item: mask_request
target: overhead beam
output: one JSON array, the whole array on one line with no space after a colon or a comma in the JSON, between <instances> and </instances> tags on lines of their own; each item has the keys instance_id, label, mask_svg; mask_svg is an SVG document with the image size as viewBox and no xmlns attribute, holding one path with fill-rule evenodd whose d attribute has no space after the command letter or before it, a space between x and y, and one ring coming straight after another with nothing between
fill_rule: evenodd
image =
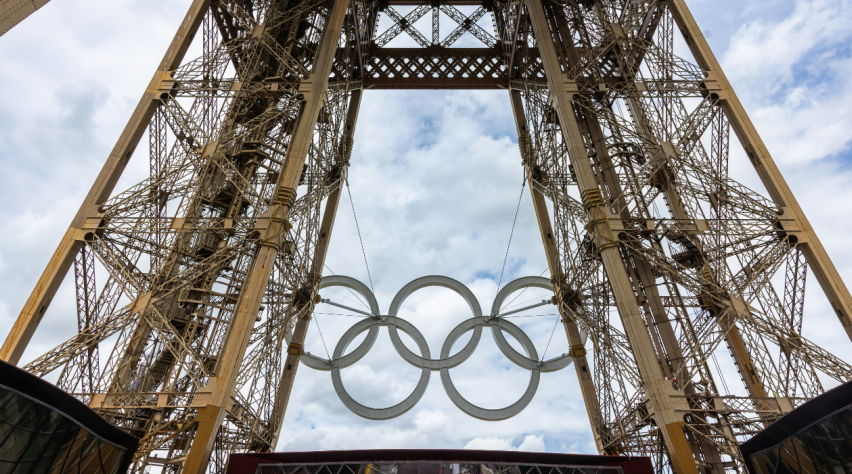
<instances>
[{"instance_id":1,"label":"overhead beam","mask_svg":"<svg viewBox=\"0 0 852 474\"><path fill-rule=\"evenodd\" d=\"M366 68L362 81L364 89L507 89L509 82L508 74L502 67L501 51L496 48L447 48L433 46L426 48L372 48L367 60Z\"/></svg>"}]
</instances>

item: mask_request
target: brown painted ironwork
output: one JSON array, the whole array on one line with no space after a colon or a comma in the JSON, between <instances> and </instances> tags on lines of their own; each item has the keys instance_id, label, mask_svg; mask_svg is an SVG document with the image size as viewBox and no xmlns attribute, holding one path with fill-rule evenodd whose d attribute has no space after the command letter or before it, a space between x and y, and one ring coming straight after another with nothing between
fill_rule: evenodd
<instances>
[{"instance_id":1,"label":"brown painted ironwork","mask_svg":"<svg viewBox=\"0 0 852 474\"><path fill-rule=\"evenodd\" d=\"M852 298L717 62L683 0L496 0L480 1L252 0L195 0L134 113L2 347L0 358L17 364L65 276L73 268L79 333L24 366L38 376L62 370L61 385L108 419L142 440L133 465L138 473L153 465L175 473L223 472L229 453L275 449L314 305L343 182L350 163L357 114L363 89L506 89L511 100L522 158L560 310L597 448L603 454L651 455L659 472L696 473L746 472L738 444L804 401L822 393L826 377L842 383L852 379L852 365L802 336L807 323L806 282L817 282L844 330L852 337ZM729 173L729 148L741 145L765 189L749 189ZM150 176L122 189L117 184L129 160L148 154ZM719 358L731 360L741 380L724 380ZM683 34L690 58L676 55L674 34ZM464 34L482 43L478 48L454 48ZM407 35L422 47L394 48L392 42ZM455 24L446 38L439 33L442 14ZM419 32L413 23L431 14L430 32ZM200 58L184 58L192 42L199 42ZM382 14L393 21L387 31L377 31ZM101 368L97 355L107 347L112 351ZM592 345L583 348L579 331L588 333ZM403 5L415 7L405 16L394 9Z\"/></svg>"}]
</instances>

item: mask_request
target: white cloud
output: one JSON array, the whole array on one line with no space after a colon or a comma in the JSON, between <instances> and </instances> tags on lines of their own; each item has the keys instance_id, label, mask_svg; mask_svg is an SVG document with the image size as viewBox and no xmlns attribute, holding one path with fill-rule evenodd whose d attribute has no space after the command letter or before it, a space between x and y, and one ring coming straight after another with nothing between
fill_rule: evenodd
<instances>
[{"instance_id":1,"label":"white cloud","mask_svg":"<svg viewBox=\"0 0 852 474\"><path fill-rule=\"evenodd\" d=\"M749 88L748 92L769 95L793 82L795 69L800 68L807 70L819 66L818 62L825 58L816 57L816 64L802 64L815 50L820 54L847 43L849 35L848 25L852 17L852 9L847 2L832 0L806 0L797 2L793 13L780 21L766 21L760 17L742 26L731 41L729 49L724 53L724 63L726 74L734 78L750 78L752 83L761 87Z\"/></svg>"},{"instance_id":2,"label":"white cloud","mask_svg":"<svg viewBox=\"0 0 852 474\"><path fill-rule=\"evenodd\" d=\"M507 439L500 438L488 437L486 438L474 438L465 445L463 449L482 450L514 450L510 439L506 438Z\"/></svg>"},{"instance_id":3,"label":"white cloud","mask_svg":"<svg viewBox=\"0 0 852 474\"><path fill-rule=\"evenodd\" d=\"M11 91L0 104L0 219L0 263L0 327L8 328L30 292L156 67L189 1L54 1L0 39L0 81ZM350 185L378 300L383 310L406 282L428 274L446 274L469 285L487 312L495 293L522 179L522 170L506 91L434 92L366 91L361 109L350 176ZM746 2L751 16L724 20L735 25L730 49L722 54L724 66L768 146L775 156L843 277L852 278L851 220L841 211L852 198L852 174L846 152L852 131L852 63L848 58L850 7L840 0L799 1L783 15L753 7L766 2ZM420 404L400 418L376 423L350 414L334 393L329 374L301 367L286 415L278 450L428 447L594 453L594 445L573 368L542 376L539 392L521 416L493 424L470 418L451 403L435 373ZM420 373L398 357L384 332L367 357L343 373L346 385L357 400L385 407L406 397ZM507 362L486 333L473 358L452 372L460 391L472 401L493 408L513 402L526 386L529 374ZM462 300L442 290L414 293L401 313L422 331L434 355L450 330L470 314ZM523 196L503 284L519 276L539 275L546 266L529 194ZM327 262L334 272L368 280L348 198L343 196ZM72 287L63 285L24 359L31 358L72 334L76 323ZM849 342L825 303L816 300L806 311L805 334L837 354L848 354ZM552 332L554 319L546 316L516 319L542 353ZM322 314L317 315L329 352L355 319ZM715 1L707 16L699 18L706 30L724 31ZM310 326L307 348L316 355L326 353L315 325ZM557 329L547 357L566 351L565 336ZM737 175L750 176L746 159L735 152L731 168ZM820 292L814 277L810 277L809 295ZM545 307L530 314L552 314L552 307ZM342 298L325 291L323 297Z\"/></svg>"},{"instance_id":4,"label":"white cloud","mask_svg":"<svg viewBox=\"0 0 852 474\"><path fill-rule=\"evenodd\" d=\"M852 20L852 8L847 2L836 0L807 0L797 2L791 15L776 21L758 17L739 28L723 58L723 67L771 151L781 163L803 163L838 154L847 150L852 134L852 58L849 47L852 42L852 33L847 26Z\"/></svg>"},{"instance_id":5,"label":"white cloud","mask_svg":"<svg viewBox=\"0 0 852 474\"><path fill-rule=\"evenodd\" d=\"M515 447L510 438L478 437L471 440L465 445L463 449L480 450L496 450L513 451L536 452L545 452L545 445L543 436L538 436L530 434L525 436L519 446Z\"/></svg>"},{"instance_id":6,"label":"white cloud","mask_svg":"<svg viewBox=\"0 0 852 474\"><path fill-rule=\"evenodd\" d=\"M518 447L518 451L537 452L543 452L546 450L543 436L527 435L524 439L522 443Z\"/></svg>"}]
</instances>

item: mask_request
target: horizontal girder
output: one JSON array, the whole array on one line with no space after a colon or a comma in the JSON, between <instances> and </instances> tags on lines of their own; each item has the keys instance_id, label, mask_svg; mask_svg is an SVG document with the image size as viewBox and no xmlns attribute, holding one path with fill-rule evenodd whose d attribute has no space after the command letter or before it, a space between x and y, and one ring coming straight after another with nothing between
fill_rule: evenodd
<instances>
[{"instance_id":1,"label":"horizontal girder","mask_svg":"<svg viewBox=\"0 0 852 474\"><path fill-rule=\"evenodd\" d=\"M507 89L509 80L508 74L502 67L501 52L494 48L444 48L437 46L426 48L373 48L366 60L366 72L362 81L364 89Z\"/></svg>"}]
</instances>

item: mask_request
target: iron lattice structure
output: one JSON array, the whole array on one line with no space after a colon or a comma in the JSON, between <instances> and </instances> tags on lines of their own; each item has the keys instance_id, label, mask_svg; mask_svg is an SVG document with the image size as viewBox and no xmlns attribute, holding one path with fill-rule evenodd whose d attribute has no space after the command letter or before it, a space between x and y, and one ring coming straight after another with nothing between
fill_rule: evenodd
<instances>
[{"instance_id":1,"label":"iron lattice structure","mask_svg":"<svg viewBox=\"0 0 852 474\"><path fill-rule=\"evenodd\" d=\"M347 173L362 90L373 88L506 89L512 103L520 147L556 294L597 448L603 454L651 455L659 472L696 473L746 472L737 444L824 388L819 378L852 381L852 366L802 336L806 280L815 278L845 331L852 337L852 298L745 112L683 0L452 0L421 3L409 0L194 0L159 68L2 348L2 359L17 363L63 279L73 266L79 334L24 366L39 377L60 370L59 385L143 441L134 463L138 473L153 465L170 472L222 472L229 452L274 450L317 293L343 181ZM765 189L752 190L728 175L729 148L739 142ZM116 187L129 160L148 156L151 172L123 190ZM718 368L718 357L734 361L742 382L730 389ZM386 48L398 35L409 35L421 48ZM466 32L482 42L480 49L451 47ZM414 22L432 17L431 35L416 30ZM673 52L681 37L692 58L681 58ZM187 61L184 56L194 41L202 57ZM580 328L593 340L589 356L581 343ZM440 19L453 21L451 34L441 37ZM391 18L393 26L378 34L379 16ZM413 8L405 16L395 9L402 4ZM111 351L101 367L99 351Z\"/></svg>"}]
</instances>

